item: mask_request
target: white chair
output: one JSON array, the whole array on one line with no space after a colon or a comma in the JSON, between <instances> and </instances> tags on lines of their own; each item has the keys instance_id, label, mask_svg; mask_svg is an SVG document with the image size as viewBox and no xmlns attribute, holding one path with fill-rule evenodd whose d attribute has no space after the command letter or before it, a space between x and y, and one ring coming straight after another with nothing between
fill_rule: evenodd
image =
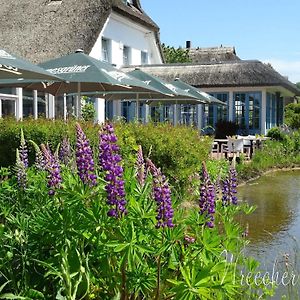
<instances>
[{"instance_id":1,"label":"white chair","mask_svg":"<svg viewBox=\"0 0 300 300\"><path fill-rule=\"evenodd\" d=\"M247 136L239 136L238 134L237 138L239 139L243 139L243 154L244 154L246 159L249 160L250 160L251 156L251 154L253 151L253 147L254 143L253 138L255 139L255 135L254 137L249 135Z\"/></svg>"},{"instance_id":2,"label":"white chair","mask_svg":"<svg viewBox=\"0 0 300 300\"><path fill-rule=\"evenodd\" d=\"M228 139L227 143L222 145L221 150L221 154L225 153L225 157L229 157L230 155L235 156L240 153L243 153L243 139L237 139L228 137Z\"/></svg>"}]
</instances>

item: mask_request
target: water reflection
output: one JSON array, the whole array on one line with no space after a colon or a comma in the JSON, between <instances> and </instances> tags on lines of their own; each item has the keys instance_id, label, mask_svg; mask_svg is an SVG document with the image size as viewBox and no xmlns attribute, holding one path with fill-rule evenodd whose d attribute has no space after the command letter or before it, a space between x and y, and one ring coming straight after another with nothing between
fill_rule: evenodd
<instances>
[{"instance_id":1,"label":"water reflection","mask_svg":"<svg viewBox=\"0 0 300 300\"><path fill-rule=\"evenodd\" d=\"M300 284L300 263L299 265L300 257L300 170L286 172L282 171L268 174L259 179L239 188L238 193L240 199L258 207L252 215L241 217L244 224L249 223L249 237L250 243L245 251L256 258L261 262L260 270L272 273L274 269L282 275L287 270L289 275L297 273L299 285L292 287L297 291L289 299L300 299L297 295ZM273 299L281 299L281 295L290 293L286 285L280 284Z\"/></svg>"},{"instance_id":2,"label":"water reflection","mask_svg":"<svg viewBox=\"0 0 300 300\"><path fill-rule=\"evenodd\" d=\"M256 210L252 215L245 217L244 222L249 223L249 238L252 244L262 243L269 243L275 241L280 237L278 236L288 232L296 222L298 228L295 232L293 229L293 234L300 238L300 171L290 171L286 172L282 171L268 174L253 182L239 188L238 192L240 201L241 200L247 201L249 204L258 206Z\"/></svg>"}]
</instances>

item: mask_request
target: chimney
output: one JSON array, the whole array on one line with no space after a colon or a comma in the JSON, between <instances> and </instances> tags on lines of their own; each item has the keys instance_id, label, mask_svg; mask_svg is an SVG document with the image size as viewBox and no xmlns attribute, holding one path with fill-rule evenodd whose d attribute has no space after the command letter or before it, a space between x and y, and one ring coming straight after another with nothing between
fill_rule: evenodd
<instances>
[{"instance_id":1,"label":"chimney","mask_svg":"<svg viewBox=\"0 0 300 300\"><path fill-rule=\"evenodd\" d=\"M186 48L189 49L191 48L191 41L186 41Z\"/></svg>"}]
</instances>

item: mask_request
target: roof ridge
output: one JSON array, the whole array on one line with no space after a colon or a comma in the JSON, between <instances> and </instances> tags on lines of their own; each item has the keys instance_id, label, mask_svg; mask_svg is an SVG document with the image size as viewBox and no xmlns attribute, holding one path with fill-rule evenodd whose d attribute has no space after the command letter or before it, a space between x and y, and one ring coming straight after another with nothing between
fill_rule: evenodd
<instances>
[{"instance_id":1,"label":"roof ridge","mask_svg":"<svg viewBox=\"0 0 300 300\"><path fill-rule=\"evenodd\" d=\"M193 66L212 65L218 65L233 64L237 64L256 63L262 63L262 64L264 63L258 60L236 60L234 61L222 61L194 63L190 62L184 63L172 63L144 65L132 65L124 68L140 67L145 68L152 67L156 67L175 66L179 66L177 67L184 66Z\"/></svg>"}]
</instances>

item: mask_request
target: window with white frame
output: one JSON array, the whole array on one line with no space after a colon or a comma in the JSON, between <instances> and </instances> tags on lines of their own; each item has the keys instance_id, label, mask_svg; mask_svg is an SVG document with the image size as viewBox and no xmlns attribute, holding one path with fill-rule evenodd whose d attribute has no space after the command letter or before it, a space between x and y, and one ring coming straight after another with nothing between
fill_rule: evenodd
<instances>
[{"instance_id":1,"label":"window with white frame","mask_svg":"<svg viewBox=\"0 0 300 300\"><path fill-rule=\"evenodd\" d=\"M141 51L141 64L148 64L148 53L145 51Z\"/></svg>"},{"instance_id":2,"label":"window with white frame","mask_svg":"<svg viewBox=\"0 0 300 300\"><path fill-rule=\"evenodd\" d=\"M102 39L102 60L107 61L105 62L110 62L111 58L110 53L110 40L103 38Z\"/></svg>"},{"instance_id":3,"label":"window with white frame","mask_svg":"<svg viewBox=\"0 0 300 300\"><path fill-rule=\"evenodd\" d=\"M126 46L124 46L123 49L123 64L124 66L129 65L130 65L131 61L131 51L130 47Z\"/></svg>"}]
</instances>

